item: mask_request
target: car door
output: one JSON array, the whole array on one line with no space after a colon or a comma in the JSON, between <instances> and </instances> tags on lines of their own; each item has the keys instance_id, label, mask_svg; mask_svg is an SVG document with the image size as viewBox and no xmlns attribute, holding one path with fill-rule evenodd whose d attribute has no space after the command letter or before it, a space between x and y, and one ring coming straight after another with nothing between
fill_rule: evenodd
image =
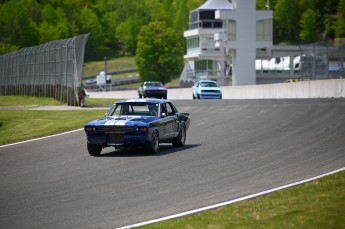
<instances>
[{"instance_id":1,"label":"car door","mask_svg":"<svg viewBox=\"0 0 345 229\"><path fill-rule=\"evenodd\" d=\"M176 133L178 128L178 122L176 112L173 108L169 102L167 102L162 104L162 114L163 129L162 138L165 139L169 139L175 137L176 137Z\"/></svg>"}]
</instances>

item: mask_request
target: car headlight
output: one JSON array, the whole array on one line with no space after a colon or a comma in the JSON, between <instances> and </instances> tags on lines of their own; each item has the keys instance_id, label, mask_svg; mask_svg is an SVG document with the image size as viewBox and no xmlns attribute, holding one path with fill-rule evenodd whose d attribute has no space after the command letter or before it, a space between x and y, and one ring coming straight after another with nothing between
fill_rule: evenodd
<instances>
[{"instance_id":1,"label":"car headlight","mask_svg":"<svg viewBox=\"0 0 345 229\"><path fill-rule=\"evenodd\" d=\"M87 126L86 128L85 126L85 131L88 132L95 132L96 130L96 128L91 126Z\"/></svg>"},{"instance_id":2,"label":"car headlight","mask_svg":"<svg viewBox=\"0 0 345 229\"><path fill-rule=\"evenodd\" d=\"M147 133L148 132L148 128L146 127L137 127L137 131L140 132Z\"/></svg>"}]
</instances>

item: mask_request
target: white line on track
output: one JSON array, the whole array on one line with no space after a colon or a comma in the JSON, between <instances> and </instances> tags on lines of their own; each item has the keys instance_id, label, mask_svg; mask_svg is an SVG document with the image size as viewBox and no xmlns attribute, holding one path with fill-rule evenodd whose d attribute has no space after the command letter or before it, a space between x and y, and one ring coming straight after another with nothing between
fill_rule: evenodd
<instances>
[{"instance_id":1,"label":"white line on track","mask_svg":"<svg viewBox=\"0 0 345 229\"><path fill-rule=\"evenodd\" d=\"M5 145L0 146L0 148L16 145L29 142L35 141L48 138L54 137L62 135L71 133L76 132L82 130L83 130L83 128L79 128L81 129L78 129L70 131L57 134L43 137L29 140L19 142Z\"/></svg>"},{"instance_id":2,"label":"white line on track","mask_svg":"<svg viewBox=\"0 0 345 229\"><path fill-rule=\"evenodd\" d=\"M227 205L257 197L263 195L277 191L294 186L313 181L320 178L340 172L345 170L345 167L332 171L318 176L307 179L289 184L278 187L261 192L253 194L239 198L225 202L193 210L173 215L160 218L140 223L126 226L117 229L124 229L142 226L145 225L162 221L180 217L189 215L193 214L207 210L213 209Z\"/></svg>"}]
</instances>

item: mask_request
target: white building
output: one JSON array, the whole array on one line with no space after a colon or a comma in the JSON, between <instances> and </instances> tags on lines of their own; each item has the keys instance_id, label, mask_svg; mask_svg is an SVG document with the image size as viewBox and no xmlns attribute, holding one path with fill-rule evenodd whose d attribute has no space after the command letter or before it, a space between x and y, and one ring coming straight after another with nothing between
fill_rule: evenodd
<instances>
[{"instance_id":1,"label":"white building","mask_svg":"<svg viewBox=\"0 0 345 229\"><path fill-rule=\"evenodd\" d=\"M187 41L187 52L184 57L185 61L185 67L181 77L181 81L196 81L204 78L217 80L222 85L245 85L256 84L256 74L255 63L258 50L272 46L273 32L272 11L267 10L263 11L256 11L256 0L232 0L232 3L226 0L208 0L205 4L190 12L190 18L189 29L183 33Z\"/></svg>"}]
</instances>

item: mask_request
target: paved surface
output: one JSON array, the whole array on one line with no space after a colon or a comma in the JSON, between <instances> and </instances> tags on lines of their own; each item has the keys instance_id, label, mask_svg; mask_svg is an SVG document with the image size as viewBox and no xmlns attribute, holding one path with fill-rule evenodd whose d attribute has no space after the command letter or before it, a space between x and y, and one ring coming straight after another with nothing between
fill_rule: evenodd
<instances>
[{"instance_id":1,"label":"paved surface","mask_svg":"<svg viewBox=\"0 0 345 229\"><path fill-rule=\"evenodd\" d=\"M81 130L68 134L1 148L0 149L0 228L114 228L166 216L226 201L308 178L345 167L345 100L228 100L186 101L180 100L175 102L179 110L191 113L192 120L187 135L187 145L183 148L172 148L171 144L162 145L160 153L156 155L146 155L139 149L126 151L107 148L100 157L90 157L86 149L85 134Z\"/></svg>"}]
</instances>

